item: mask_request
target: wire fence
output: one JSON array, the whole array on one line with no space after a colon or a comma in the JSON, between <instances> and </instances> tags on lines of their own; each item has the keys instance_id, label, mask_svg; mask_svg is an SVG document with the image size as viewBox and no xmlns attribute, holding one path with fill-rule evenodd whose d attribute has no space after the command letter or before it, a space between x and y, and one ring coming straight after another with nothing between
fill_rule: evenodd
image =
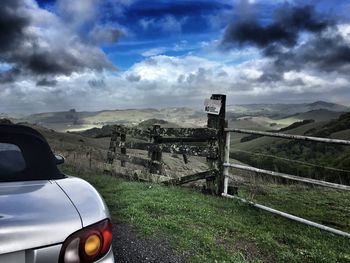
<instances>
[{"instance_id":1,"label":"wire fence","mask_svg":"<svg viewBox=\"0 0 350 263\"><path fill-rule=\"evenodd\" d=\"M318 165L313 163L296 160L278 156L274 155L264 154L266 153L248 151L244 150L234 149L230 151L232 152L237 152L246 153L252 155L265 157L282 160L288 162L290 162L308 166L336 172L339 172L346 173L350 174L350 170L341 169L333 167Z\"/></svg>"},{"instance_id":2,"label":"wire fence","mask_svg":"<svg viewBox=\"0 0 350 263\"><path fill-rule=\"evenodd\" d=\"M317 201L324 206L324 200L318 200L312 199L312 195L307 186L327 188L336 191L350 192L350 186L326 181L279 172L249 166L245 164L235 163L230 162L230 152L233 151L271 158L276 158L284 161L326 170L334 172L340 172L350 174L349 170L315 164L267 154L251 152L237 149L232 150L230 145L231 137L231 132L250 134L279 138L305 141L346 146L350 146L350 141L288 134L236 129L225 129L226 138L223 175L224 175L224 190L222 194L223 197L239 200L255 207L281 216L289 219L321 229L341 236L350 237L349 233L335 228L318 223L257 203L256 201L263 200L268 200L276 206L287 208L289 202L286 197L275 191L276 187L276 183L281 183L279 187L284 187L292 182L295 182L303 186L299 188L293 187L288 188L288 197L293 199L298 192L304 195L304 199L308 199L308 192L310 196L309 200L304 200L308 205L312 203L315 205L319 205ZM264 186L264 180L259 180L259 176L265 176L275 178L279 180L273 182L273 185ZM274 197L279 198L281 202L272 202L263 195L275 193ZM350 228L349 222L345 222L346 224L338 227ZM318 219L318 221L330 223L328 220ZM234 169L234 173L230 173L230 169ZM306 204L298 204L301 206L306 206ZM308 214L307 209L304 214Z\"/></svg>"}]
</instances>

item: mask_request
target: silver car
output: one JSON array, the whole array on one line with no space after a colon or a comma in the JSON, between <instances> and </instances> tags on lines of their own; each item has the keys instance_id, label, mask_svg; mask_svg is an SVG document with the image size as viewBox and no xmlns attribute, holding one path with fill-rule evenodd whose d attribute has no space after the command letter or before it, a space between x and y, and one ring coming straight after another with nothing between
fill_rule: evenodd
<instances>
[{"instance_id":1,"label":"silver car","mask_svg":"<svg viewBox=\"0 0 350 263\"><path fill-rule=\"evenodd\" d=\"M112 228L108 208L99 194L90 184L81 179L64 175L57 169L57 164L63 163L64 158L59 158L53 154L48 144L42 135L33 129L26 126L4 124L0 126L0 263L51 263L55 262L64 263L79 263L90 262L113 263L114 259L112 249Z\"/></svg>"}]
</instances>

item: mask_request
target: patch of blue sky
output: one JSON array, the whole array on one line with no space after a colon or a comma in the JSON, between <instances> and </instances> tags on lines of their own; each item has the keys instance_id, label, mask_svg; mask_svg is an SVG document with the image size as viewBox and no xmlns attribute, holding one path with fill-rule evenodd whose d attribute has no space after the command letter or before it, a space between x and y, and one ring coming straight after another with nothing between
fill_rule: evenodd
<instances>
[{"instance_id":1,"label":"patch of blue sky","mask_svg":"<svg viewBox=\"0 0 350 263\"><path fill-rule=\"evenodd\" d=\"M51 12L54 12L55 10L56 5L56 1L54 0L37 0L37 2L39 6L40 7L45 9Z\"/></svg>"},{"instance_id":2,"label":"patch of blue sky","mask_svg":"<svg viewBox=\"0 0 350 263\"><path fill-rule=\"evenodd\" d=\"M126 70L136 63L139 62L145 58L142 55L133 53L131 54L127 52L114 52L112 53L107 54L107 56L109 59L111 61L116 65L119 70Z\"/></svg>"},{"instance_id":3,"label":"patch of blue sky","mask_svg":"<svg viewBox=\"0 0 350 263\"><path fill-rule=\"evenodd\" d=\"M0 72L6 72L12 69L12 66L10 64L4 63L0 63Z\"/></svg>"}]
</instances>

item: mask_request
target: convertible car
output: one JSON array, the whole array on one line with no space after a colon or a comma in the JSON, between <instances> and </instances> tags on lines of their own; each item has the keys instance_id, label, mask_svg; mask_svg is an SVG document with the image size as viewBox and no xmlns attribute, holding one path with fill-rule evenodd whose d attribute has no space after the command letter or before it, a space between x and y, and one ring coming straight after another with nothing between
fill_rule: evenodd
<instances>
[{"instance_id":1,"label":"convertible car","mask_svg":"<svg viewBox=\"0 0 350 263\"><path fill-rule=\"evenodd\" d=\"M108 208L99 194L90 184L81 179L64 175L58 170L57 165L63 163L63 157L54 155L44 137L32 128L20 125L0 124L0 263L79 263L90 262L113 263L114 259L111 245L112 241L112 229Z\"/></svg>"}]
</instances>

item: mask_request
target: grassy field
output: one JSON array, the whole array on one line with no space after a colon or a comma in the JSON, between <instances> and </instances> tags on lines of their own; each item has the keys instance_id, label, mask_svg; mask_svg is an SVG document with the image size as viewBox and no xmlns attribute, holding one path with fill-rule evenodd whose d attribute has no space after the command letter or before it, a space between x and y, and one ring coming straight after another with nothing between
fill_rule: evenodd
<instances>
[{"instance_id":1,"label":"grassy field","mask_svg":"<svg viewBox=\"0 0 350 263\"><path fill-rule=\"evenodd\" d=\"M84 175L83 177L96 187L104 197L110 209L114 219L121 220L130 224L142 235L161 237L169 241L174 249L188 256L188 262L344 262L350 262L350 239L337 236L260 211L240 202L211 196L207 196L188 188L174 187L166 187L155 184L124 181L124 180L106 176ZM304 205L291 207L296 213L306 209ZM326 213L323 209L315 209L314 215ZM295 197L297 203L306 196L301 195L299 200ZM280 195L287 192L282 188ZM317 188L315 191L312 195L317 195ZM316 203L310 207L317 207ZM324 193L319 192L319 197ZM334 206L339 205L335 201ZM343 201L344 196L340 196ZM345 196L348 200L350 196Z\"/></svg>"},{"instance_id":2,"label":"grassy field","mask_svg":"<svg viewBox=\"0 0 350 263\"><path fill-rule=\"evenodd\" d=\"M306 186L301 184L288 185L272 184L261 184L252 190L252 186L242 185L238 187L238 195L249 200L283 211L308 219L312 221L350 233L350 193L327 188Z\"/></svg>"}]
</instances>

